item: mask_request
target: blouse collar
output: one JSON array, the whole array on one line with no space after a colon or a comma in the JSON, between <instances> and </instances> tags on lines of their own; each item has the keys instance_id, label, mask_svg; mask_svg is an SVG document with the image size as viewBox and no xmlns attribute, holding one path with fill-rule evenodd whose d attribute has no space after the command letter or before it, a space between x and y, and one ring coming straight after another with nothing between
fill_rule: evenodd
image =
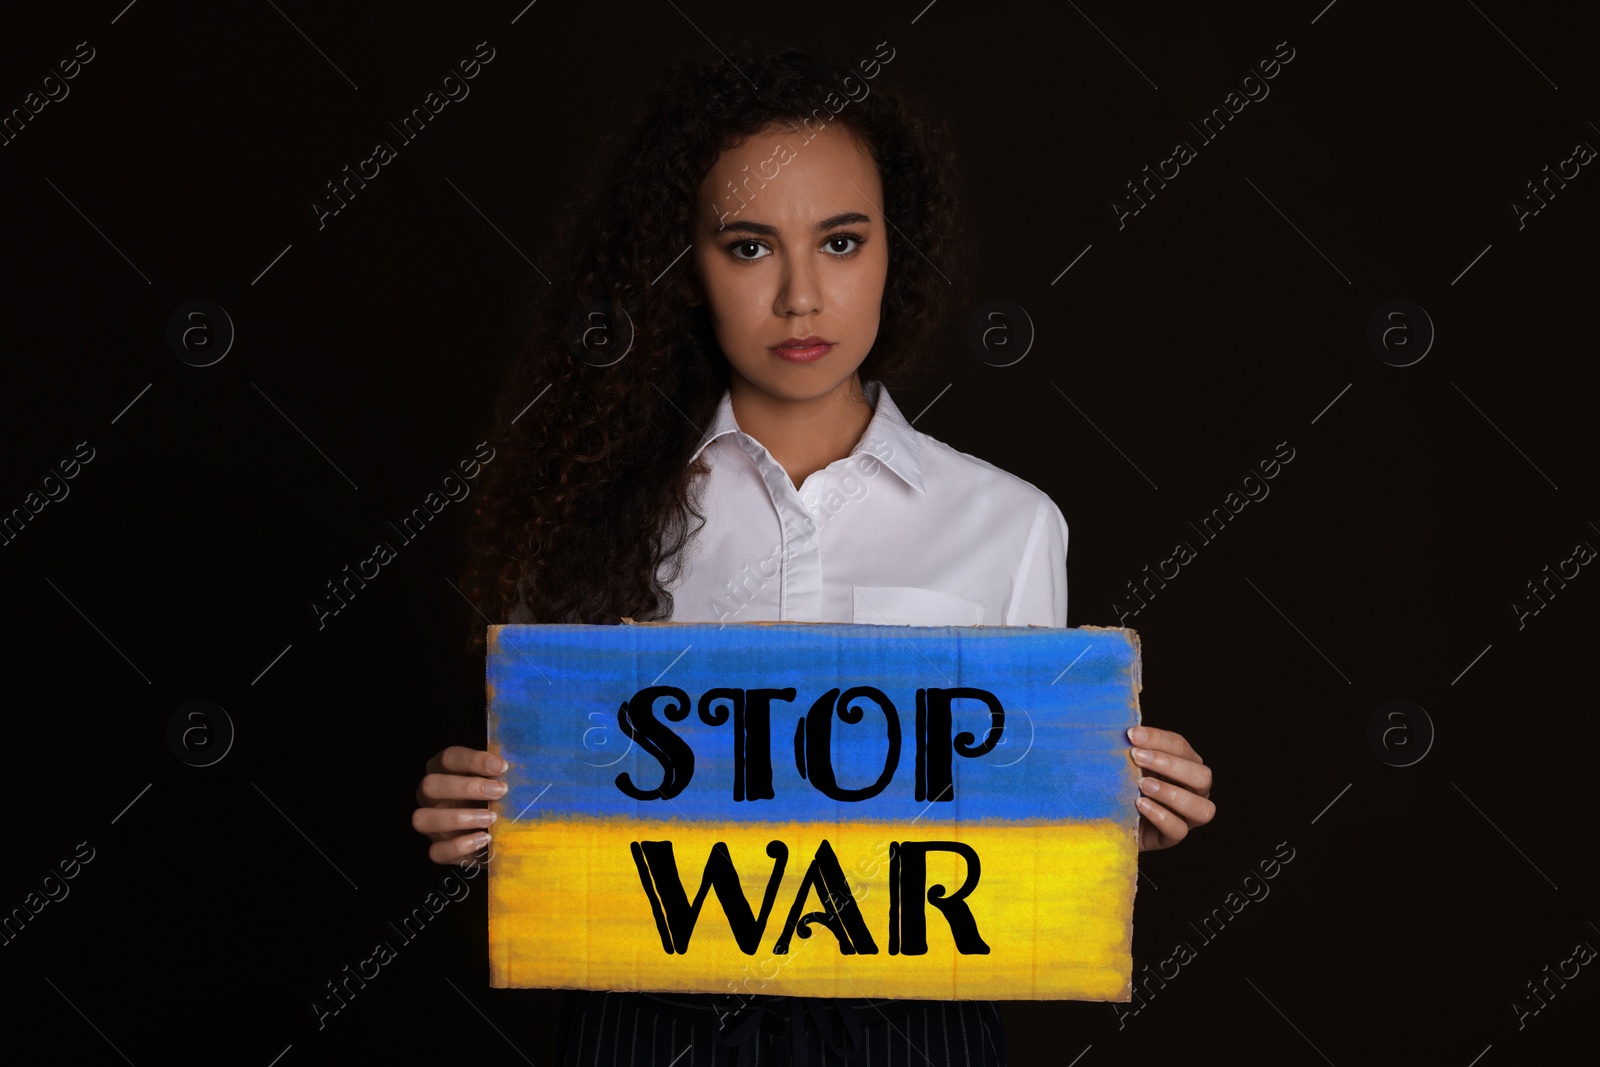
<instances>
[{"instance_id":1,"label":"blouse collar","mask_svg":"<svg viewBox=\"0 0 1600 1067\"><path fill-rule=\"evenodd\" d=\"M863 393L875 411L865 431L849 455L867 451L885 465L917 492L926 494L921 469L921 448L919 440L923 435L906 420L880 381L863 382ZM737 433L759 445L755 440L739 428L733 412L730 390L725 390L709 426L698 442L690 458L691 464L711 442L726 434Z\"/></svg>"}]
</instances>

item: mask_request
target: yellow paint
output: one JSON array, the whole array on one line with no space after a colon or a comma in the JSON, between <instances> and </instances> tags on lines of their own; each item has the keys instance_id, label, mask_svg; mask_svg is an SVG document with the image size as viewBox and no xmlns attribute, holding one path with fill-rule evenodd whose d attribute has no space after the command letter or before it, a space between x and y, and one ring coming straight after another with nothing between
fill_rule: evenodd
<instances>
[{"instance_id":1,"label":"yellow paint","mask_svg":"<svg viewBox=\"0 0 1600 1067\"><path fill-rule=\"evenodd\" d=\"M670 821L570 819L497 825L489 889L490 985L913 999L1067 999L1129 1001L1130 943L1138 848L1131 832L1110 820L1068 824L918 822L912 825L783 823L724 824L717 827ZM709 891L685 955L665 953L629 845L638 840L672 840L684 889L693 901L712 843L726 842L752 910L757 910L774 862L765 852L768 841L783 840L789 847L789 861L755 956L745 955L735 943L715 893ZM974 847L982 861L979 885L967 900L990 954L959 955L941 912L927 904L927 955L888 955L889 839L897 840L956 840ZM879 954L845 956L831 932L815 923L808 938L793 936L787 955L772 952L810 861L824 838L837 853ZM951 852L929 854L928 886L942 882L950 892L966 880L965 861ZM813 891L801 912L817 911L820 904Z\"/></svg>"}]
</instances>

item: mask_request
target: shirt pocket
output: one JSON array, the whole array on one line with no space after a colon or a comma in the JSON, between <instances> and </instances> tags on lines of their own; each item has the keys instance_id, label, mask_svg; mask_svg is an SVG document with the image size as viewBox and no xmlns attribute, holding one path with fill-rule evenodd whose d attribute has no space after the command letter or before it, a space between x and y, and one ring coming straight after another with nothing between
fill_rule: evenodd
<instances>
[{"instance_id":1,"label":"shirt pocket","mask_svg":"<svg viewBox=\"0 0 1600 1067\"><path fill-rule=\"evenodd\" d=\"M936 590L917 587L886 587L854 586L853 622L860 624L942 626L965 626L982 625L984 617L984 604L960 596Z\"/></svg>"}]
</instances>

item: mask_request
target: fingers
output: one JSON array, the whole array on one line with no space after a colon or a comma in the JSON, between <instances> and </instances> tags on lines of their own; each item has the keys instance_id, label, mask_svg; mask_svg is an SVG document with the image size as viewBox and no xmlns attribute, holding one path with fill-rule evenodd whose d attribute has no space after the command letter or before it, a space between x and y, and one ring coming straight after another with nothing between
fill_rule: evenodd
<instances>
[{"instance_id":1,"label":"fingers","mask_svg":"<svg viewBox=\"0 0 1600 1067\"><path fill-rule=\"evenodd\" d=\"M1167 848L1177 844L1186 837L1191 827L1183 817L1147 796L1140 796L1136 802L1142 817L1141 824L1140 850ZM1164 793L1174 787L1163 787Z\"/></svg>"},{"instance_id":2,"label":"fingers","mask_svg":"<svg viewBox=\"0 0 1600 1067\"><path fill-rule=\"evenodd\" d=\"M489 847L490 839L489 834L479 831L475 831L437 841L430 846L428 853L430 860L437 864L455 864L463 866L469 866L492 859L492 855L479 858L474 854Z\"/></svg>"},{"instance_id":3,"label":"fingers","mask_svg":"<svg viewBox=\"0 0 1600 1067\"><path fill-rule=\"evenodd\" d=\"M1127 730L1127 737L1133 744L1171 754L1203 764L1203 759L1199 756L1182 735L1176 732L1141 725Z\"/></svg>"},{"instance_id":4,"label":"fingers","mask_svg":"<svg viewBox=\"0 0 1600 1067\"><path fill-rule=\"evenodd\" d=\"M417 806L411 819L414 830L433 839L427 855L435 863L473 867L486 865L489 858L475 855L490 845L490 837L485 829L497 820L497 813L479 804L504 797L510 787L495 778L509 770L507 761L492 752L451 745L430 758L416 793Z\"/></svg>"},{"instance_id":5,"label":"fingers","mask_svg":"<svg viewBox=\"0 0 1600 1067\"><path fill-rule=\"evenodd\" d=\"M414 810L412 818L413 829L424 834L441 834L484 829L492 825L498 817L495 812L487 808L463 806L423 806Z\"/></svg>"},{"instance_id":6,"label":"fingers","mask_svg":"<svg viewBox=\"0 0 1600 1067\"><path fill-rule=\"evenodd\" d=\"M1201 797L1208 796L1212 783L1212 770L1198 761L1148 748L1135 747L1131 751L1132 757L1139 766L1189 788Z\"/></svg>"},{"instance_id":7,"label":"fingers","mask_svg":"<svg viewBox=\"0 0 1600 1067\"><path fill-rule=\"evenodd\" d=\"M1216 810L1215 803L1169 782L1165 782L1153 776L1142 776L1138 784L1144 796L1140 799L1152 802L1158 807L1163 807L1179 816L1186 825L1186 829L1206 824L1214 818ZM1145 811L1145 806L1141 805L1141 811Z\"/></svg>"},{"instance_id":8,"label":"fingers","mask_svg":"<svg viewBox=\"0 0 1600 1067\"><path fill-rule=\"evenodd\" d=\"M1141 816L1139 823L1139 851L1149 851L1170 847L1180 842L1188 832L1187 824L1177 816L1146 797L1141 796L1136 800Z\"/></svg>"},{"instance_id":9,"label":"fingers","mask_svg":"<svg viewBox=\"0 0 1600 1067\"><path fill-rule=\"evenodd\" d=\"M457 774L429 773L422 779L418 792L418 805L427 806L433 802L453 800L466 801L500 800L508 790L506 783L490 778Z\"/></svg>"},{"instance_id":10,"label":"fingers","mask_svg":"<svg viewBox=\"0 0 1600 1067\"><path fill-rule=\"evenodd\" d=\"M504 759L491 752L459 746L449 746L429 759L424 772L433 774L442 773L494 777L504 772L508 765Z\"/></svg>"},{"instance_id":11,"label":"fingers","mask_svg":"<svg viewBox=\"0 0 1600 1067\"><path fill-rule=\"evenodd\" d=\"M1141 816L1139 847L1141 851L1171 847L1184 839L1192 828L1206 824L1215 817L1216 806L1209 798L1213 780L1211 770L1180 733L1140 725L1127 730L1127 737L1134 744L1130 754L1136 763L1147 771L1138 781L1141 794L1136 803Z\"/></svg>"}]
</instances>

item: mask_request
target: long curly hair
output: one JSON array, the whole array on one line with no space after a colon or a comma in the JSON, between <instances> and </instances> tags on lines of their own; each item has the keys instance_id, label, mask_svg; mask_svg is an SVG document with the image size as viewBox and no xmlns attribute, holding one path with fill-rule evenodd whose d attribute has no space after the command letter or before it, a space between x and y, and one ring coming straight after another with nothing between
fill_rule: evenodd
<instances>
[{"instance_id":1,"label":"long curly hair","mask_svg":"<svg viewBox=\"0 0 1600 1067\"><path fill-rule=\"evenodd\" d=\"M899 95L881 85L884 68L863 58L860 70L827 63L794 49L775 51L745 42L725 53L674 63L630 133L605 138L575 201L564 213L553 264L498 397L489 438L496 451L476 492L462 591L477 609L467 640L470 652L483 652L486 622L613 623L625 615L643 621L672 617L671 585L681 573L680 552L706 520L695 501L696 478L707 471L702 456L691 466L690 455L729 384L730 373L703 304L693 304L689 256L698 189L720 154L770 126L843 125L868 145L882 180L885 217L893 224L879 332L858 374L892 388L906 383L911 368L965 282L967 246L958 221L957 173L947 128L918 118Z\"/></svg>"}]
</instances>

